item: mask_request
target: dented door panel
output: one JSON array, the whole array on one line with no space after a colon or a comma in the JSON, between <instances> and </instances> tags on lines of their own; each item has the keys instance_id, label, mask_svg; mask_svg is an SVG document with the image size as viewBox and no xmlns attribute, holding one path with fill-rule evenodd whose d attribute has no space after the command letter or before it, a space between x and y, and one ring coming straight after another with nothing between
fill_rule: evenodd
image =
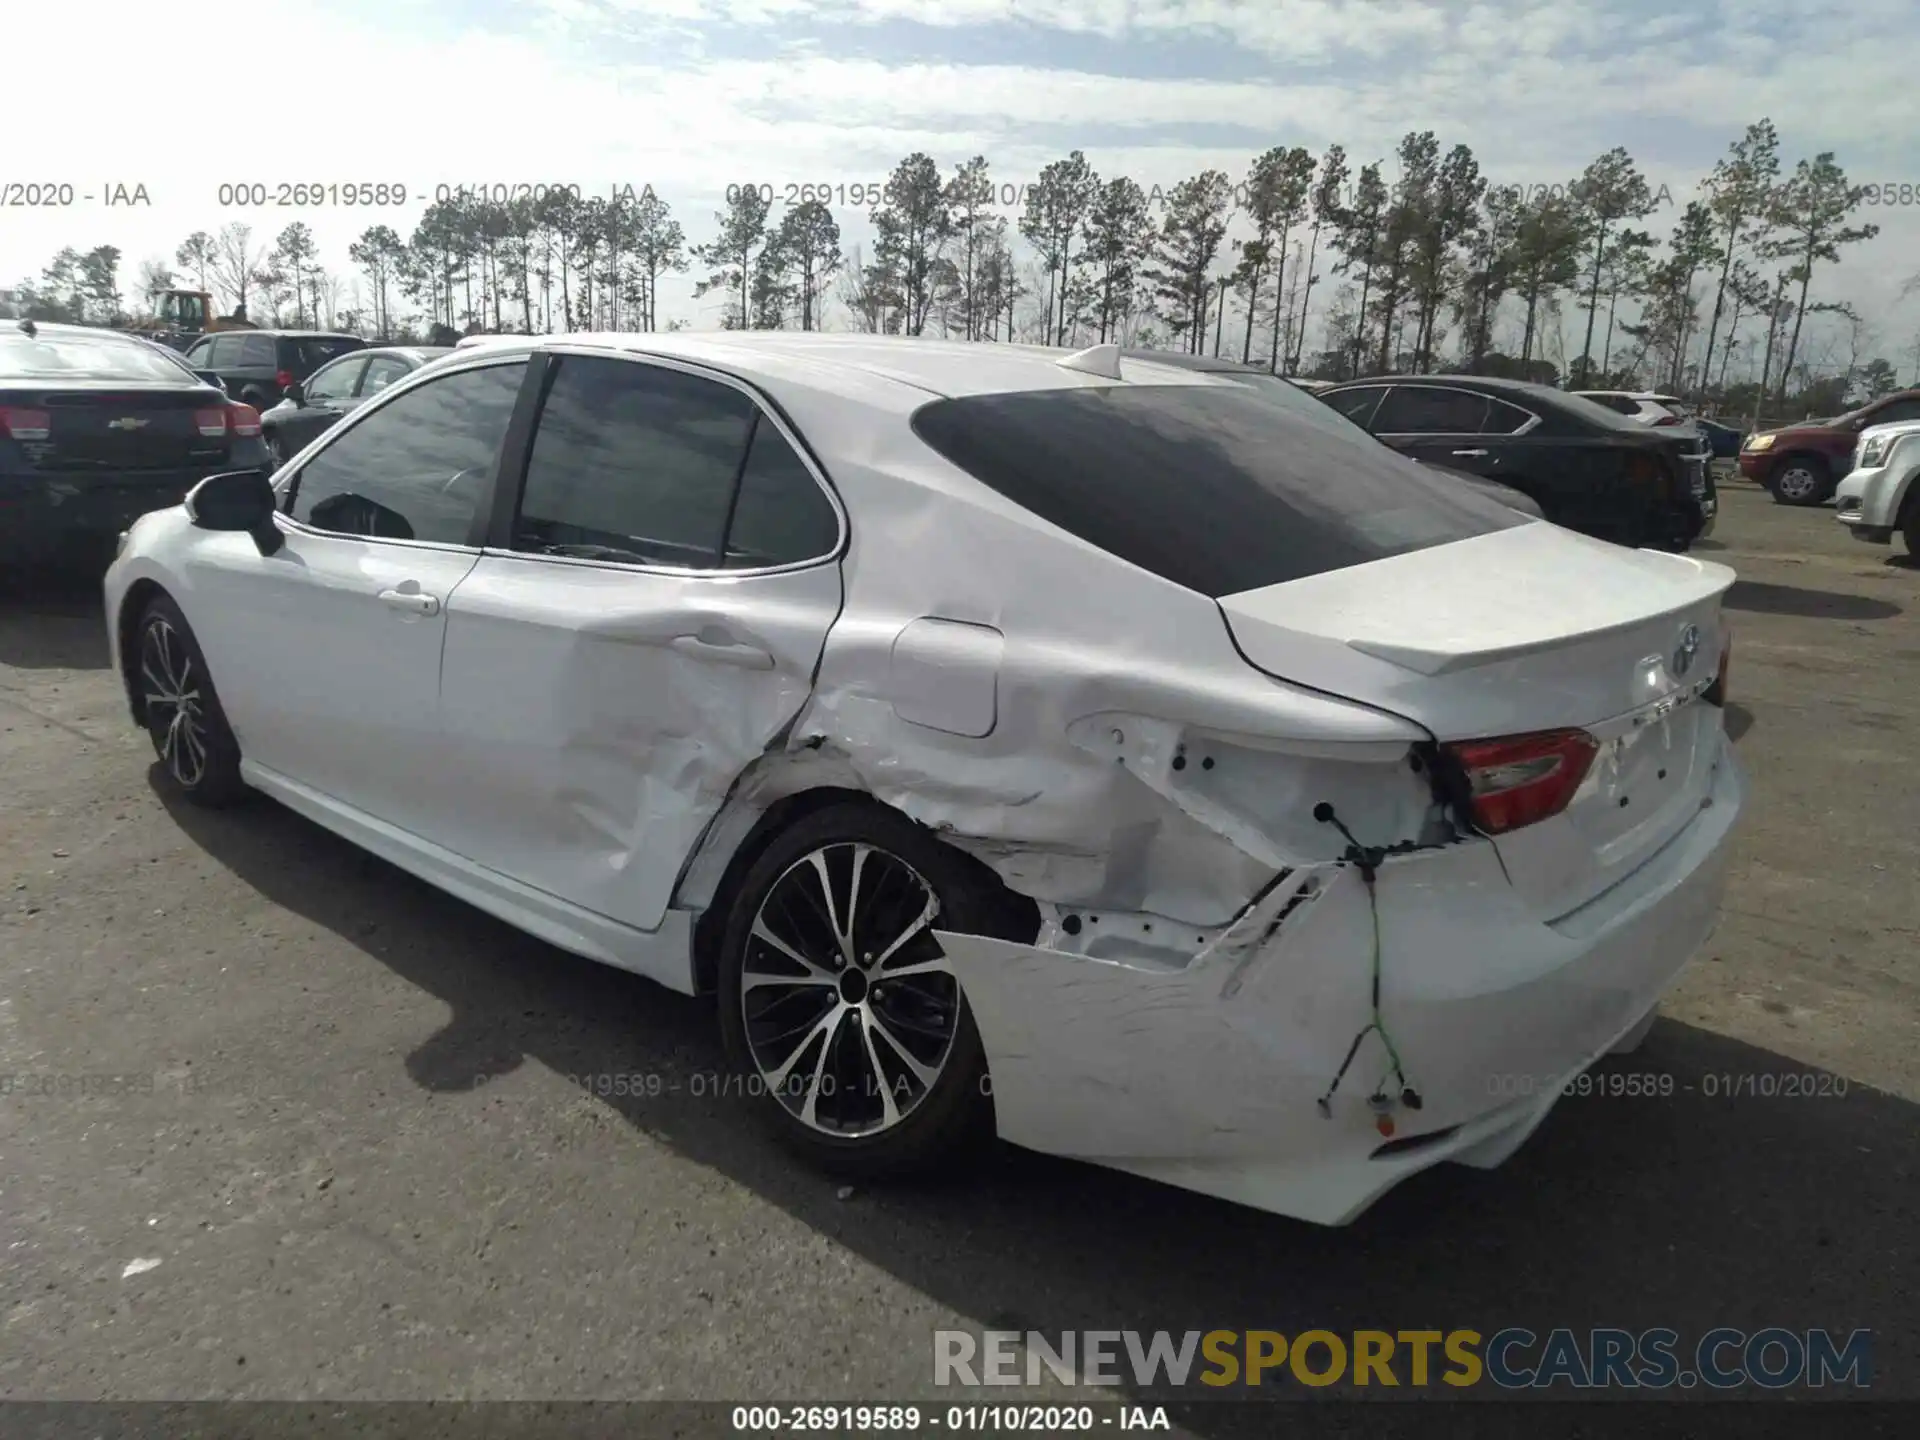
<instances>
[{"instance_id":1,"label":"dented door panel","mask_svg":"<svg viewBox=\"0 0 1920 1440\"><path fill-rule=\"evenodd\" d=\"M441 698L442 729L456 771L488 778L448 800L458 822L441 844L606 917L649 931L659 925L684 862L738 777L781 736L807 699L821 648L842 600L836 564L762 575L660 573L489 551L450 604Z\"/></svg>"}]
</instances>

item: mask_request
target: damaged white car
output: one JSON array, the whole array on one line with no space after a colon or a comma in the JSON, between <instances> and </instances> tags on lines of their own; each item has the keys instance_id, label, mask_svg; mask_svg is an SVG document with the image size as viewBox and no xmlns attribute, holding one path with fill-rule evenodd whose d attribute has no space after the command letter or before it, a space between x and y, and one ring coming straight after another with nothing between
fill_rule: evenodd
<instances>
[{"instance_id":1,"label":"damaged white car","mask_svg":"<svg viewBox=\"0 0 1920 1440\"><path fill-rule=\"evenodd\" d=\"M1729 569L1683 556L1625 550L1520 516L1389 452L1304 393L1091 352L834 335L681 334L510 338L474 346L406 379L267 476L225 475L132 527L105 582L110 633L135 719L149 730L172 783L212 804L258 789L396 864L557 945L686 991L716 990L728 1050L775 1131L813 1159L871 1175L950 1158L981 1132L1327 1224L1348 1221L1399 1179L1442 1160L1497 1165L1541 1123L1567 1078L1645 1031L1660 996L1714 924L1744 782L1722 729Z\"/></svg>"}]
</instances>

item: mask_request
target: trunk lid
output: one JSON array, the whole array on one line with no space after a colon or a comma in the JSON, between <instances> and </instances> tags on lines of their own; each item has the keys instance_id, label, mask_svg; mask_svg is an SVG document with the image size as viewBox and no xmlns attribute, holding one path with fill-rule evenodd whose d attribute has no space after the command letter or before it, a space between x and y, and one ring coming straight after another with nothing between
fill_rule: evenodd
<instances>
[{"instance_id":1,"label":"trunk lid","mask_svg":"<svg viewBox=\"0 0 1920 1440\"><path fill-rule=\"evenodd\" d=\"M121 474L216 467L228 457L229 434L202 435L197 418L198 411L222 409L226 400L212 389L66 386L55 388L10 387L0 393L0 406L44 412L47 417L45 438L14 440L28 466L39 473Z\"/></svg>"},{"instance_id":2,"label":"trunk lid","mask_svg":"<svg viewBox=\"0 0 1920 1440\"><path fill-rule=\"evenodd\" d=\"M1417 722L1443 743L1566 728L1586 729L1600 741L1600 752L1567 811L1497 840L1514 883L1549 915L1563 914L1608 887L1675 834L1700 807L1722 742L1721 711L1698 698L1715 674L1726 634L1720 606L1735 574L1725 566L1660 552L1627 550L1547 524L1530 524L1223 598L1218 603L1241 652L1253 666L1271 675L1376 706Z\"/></svg>"}]
</instances>

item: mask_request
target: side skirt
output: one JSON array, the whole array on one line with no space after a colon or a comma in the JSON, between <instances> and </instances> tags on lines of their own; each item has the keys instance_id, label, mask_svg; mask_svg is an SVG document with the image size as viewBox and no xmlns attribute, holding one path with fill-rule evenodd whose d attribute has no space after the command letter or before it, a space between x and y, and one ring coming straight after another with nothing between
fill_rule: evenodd
<instances>
[{"instance_id":1,"label":"side skirt","mask_svg":"<svg viewBox=\"0 0 1920 1440\"><path fill-rule=\"evenodd\" d=\"M430 884L527 933L580 956L635 973L683 994L695 994L692 960L692 913L669 909L658 931L643 931L604 917L478 864L254 762L242 760L241 775L248 784L315 823Z\"/></svg>"}]
</instances>

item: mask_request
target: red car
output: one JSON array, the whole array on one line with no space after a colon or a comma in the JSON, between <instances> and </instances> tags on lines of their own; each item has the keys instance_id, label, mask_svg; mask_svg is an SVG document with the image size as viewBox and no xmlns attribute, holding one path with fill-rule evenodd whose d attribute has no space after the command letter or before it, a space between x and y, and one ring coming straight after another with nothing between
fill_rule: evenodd
<instances>
[{"instance_id":1,"label":"red car","mask_svg":"<svg viewBox=\"0 0 1920 1440\"><path fill-rule=\"evenodd\" d=\"M1756 433L1747 439L1737 459L1741 473L1770 491L1778 503L1802 506L1821 505L1831 498L1838 483L1849 472L1860 432L1869 426L1920 419L1920 388L1892 393L1837 417Z\"/></svg>"}]
</instances>

